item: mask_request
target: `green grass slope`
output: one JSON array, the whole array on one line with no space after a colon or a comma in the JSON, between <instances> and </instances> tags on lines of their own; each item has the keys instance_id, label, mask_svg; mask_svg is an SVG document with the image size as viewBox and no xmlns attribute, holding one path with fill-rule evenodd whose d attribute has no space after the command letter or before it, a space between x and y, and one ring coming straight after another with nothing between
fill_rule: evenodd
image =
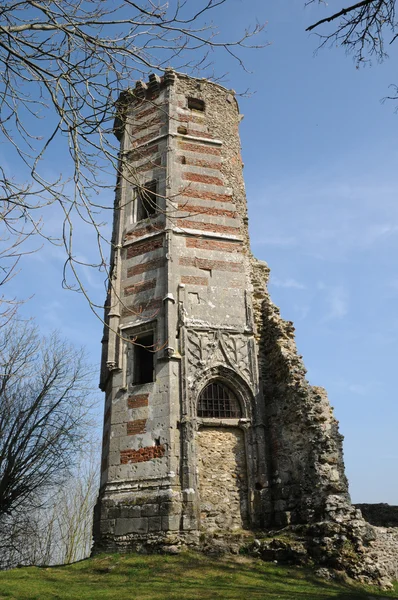
<instances>
[{"instance_id":1,"label":"green grass slope","mask_svg":"<svg viewBox=\"0 0 398 600\"><path fill-rule=\"evenodd\" d=\"M316 600L331 598L342 600L354 599L371 600L381 598L398 598L398 586L395 592L388 593L372 588L328 582L318 579L308 570L286 567L242 557L212 558L192 553L185 553L175 556L153 555L104 555L68 566L43 568L29 567L0 573L0 600L6 600L170 600L221 599L236 600L278 599L287 600Z\"/></svg>"}]
</instances>

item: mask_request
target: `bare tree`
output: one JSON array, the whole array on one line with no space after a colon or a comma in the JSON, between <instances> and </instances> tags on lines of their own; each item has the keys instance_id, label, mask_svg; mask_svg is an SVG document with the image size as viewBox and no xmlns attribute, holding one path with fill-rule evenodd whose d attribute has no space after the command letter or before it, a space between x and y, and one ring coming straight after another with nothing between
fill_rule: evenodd
<instances>
[{"instance_id":1,"label":"bare tree","mask_svg":"<svg viewBox=\"0 0 398 600\"><path fill-rule=\"evenodd\" d=\"M41 498L37 508L32 508L32 503L25 503L22 509L2 520L0 530L2 534L0 542L0 569L12 568L18 565L44 565L67 564L80 560L89 556L92 544L92 529L93 511L98 491L98 444L93 441L88 450L80 454L78 465L67 479L57 488Z\"/></svg>"},{"instance_id":2,"label":"bare tree","mask_svg":"<svg viewBox=\"0 0 398 600\"><path fill-rule=\"evenodd\" d=\"M396 19L396 0L363 0L349 5L323 18L308 27L307 31L319 31L321 27L331 23L333 29L326 29L325 33L318 33L321 40L321 46L329 43L333 43L344 46L348 52L353 52L357 65L375 58L380 61L387 57L386 43L391 44L397 39L398 35L397 31L398 23ZM306 5L316 2L326 5L325 0L307 0Z\"/></svg>"},{"instance_id":3,"label":"bare tree","mask_svg":"<svg viewBox=\"0 0 398 600\"><path fill-rule=\"evenodd\" d=\"M48 339L40 339L36 328L29 323L15 324L2 329L0 333L0 524L6 522L8 516L25 510L28 502L31 509L40 506L50 491L64 481L74 464L78 453L85 441L90 423L90 410L93 404L91 370L87 367L82 350L77 350L62 341L55 335Z\"/></svg>"},{"instance_id":4,"label":"bare tree","mask_svg":"<svg viewBox=\"0 0 398 600\"><path fill-rule=\"evenodd\" d=\"M116 100L123 89L130 87L149 71L163 71L167 65L197 73L208 65L209 50L223 50L241 62L236 50L248 46L251 37L262 30L259 24L235 40L223 40L218 37L216 26L206 20L219 9L225 9L229 0L196 0L191 3L181 0L160 4L147 0L3 0L0 7L0 140L7 142L11 159L18 161L25 178L20 180L4 165L0 170L0 180L5 208L0 226L8 226L7 210L11 211L10 216L20 218L14 225L16 236L24 235L18 228L20 222L27 223L30 231L64 245L66 252L64 285L87 294L79 274L79 267L91 266L108 273L109 240L103 232L103 211L113 209L108 193L105 201L101 201L101 193L114 185L114 172L121 169L117 146L112 131ZM98 247L97 258L88 262L79 257L73 244L76 222L88 224L94 232ZM60 230L53 238L41 227L40 219L47 209L56 206L60 211ZM52 153L57 154L63 165L64 172L50 175Z\"/></svg>"},{"instance_id":5,"label":"bare tree","mask_svg":"<svg viewBox=\"0 0 398 600\"><path fill-rule=\"evenodd\" d=\"M52 543L53 549L52 554L52 560L62 564L68 564L80 560L89 556L92 544L92 528L94 507L98 493L99 471L99 456L97 444L93 444L91 454L86 454L76 470L65 486L61 486L52 503L52 519L55 524Z\"/></svg>"}]
</instances>

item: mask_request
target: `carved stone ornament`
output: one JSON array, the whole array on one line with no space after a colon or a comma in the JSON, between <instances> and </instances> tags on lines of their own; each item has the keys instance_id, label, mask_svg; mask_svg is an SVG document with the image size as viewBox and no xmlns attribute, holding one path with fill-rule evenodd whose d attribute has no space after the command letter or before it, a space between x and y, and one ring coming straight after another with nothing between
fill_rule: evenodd
<instances>
[{"instance_id":1,"label":"carved stone ornament","mask_svg":"<svg viewBox=\"0 0 398 600\"><path fill-rule=\"evenodd\" d=\"M187 330L187 359L191 368L203 371L217 364L225 365L230 367L241 375L247 382L253 382L253 368L251 359L252 355L252 339L242 334L227 332L220 330L209 330L205 331L191 330Z\"/></svg>"}]
</instances>

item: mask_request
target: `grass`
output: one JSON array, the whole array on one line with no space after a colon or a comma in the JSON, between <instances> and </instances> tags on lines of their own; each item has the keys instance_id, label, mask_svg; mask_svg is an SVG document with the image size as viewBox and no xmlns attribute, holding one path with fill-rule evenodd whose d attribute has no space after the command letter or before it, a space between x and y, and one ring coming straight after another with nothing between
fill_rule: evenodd
<instances>
[{"instance_id":1,"label":"grass","mask_svg":"<svg viewBox=\"0 0 398 600\"><path fill-rule=\"evenodd\" d=\"M398 598L398 585L394 592L382 592L375 588L324 581L316 578L312 572L304 569L285 567L244 557L212 558L192 553L184 553L178 556L144 555L104 555L68 566L39 568L27 567L0 573L0 600L176 600L222 599L235 600L276 600L319 600L330 598L341 600L376 600L380 598Z\"/></svg>"}]
</instances>

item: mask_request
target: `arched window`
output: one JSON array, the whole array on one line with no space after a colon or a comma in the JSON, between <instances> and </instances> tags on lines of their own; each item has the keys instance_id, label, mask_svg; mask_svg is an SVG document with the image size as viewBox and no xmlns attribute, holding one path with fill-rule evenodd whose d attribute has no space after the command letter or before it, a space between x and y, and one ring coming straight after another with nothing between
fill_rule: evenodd
<instances>
[{"instance_id":1,"label":"arched window","mask_svg":"<svg viewBox=\"0 0 398 600\"><path fill-rule=\"evenodd\" d=\"M237 418L241 417L241 411L239 403L236 397L231 390L223 385L219 382L214 382L207 385L202 391L199 397L198 404L198 416L208 418Z\"/></svg>"}]
</instances>

